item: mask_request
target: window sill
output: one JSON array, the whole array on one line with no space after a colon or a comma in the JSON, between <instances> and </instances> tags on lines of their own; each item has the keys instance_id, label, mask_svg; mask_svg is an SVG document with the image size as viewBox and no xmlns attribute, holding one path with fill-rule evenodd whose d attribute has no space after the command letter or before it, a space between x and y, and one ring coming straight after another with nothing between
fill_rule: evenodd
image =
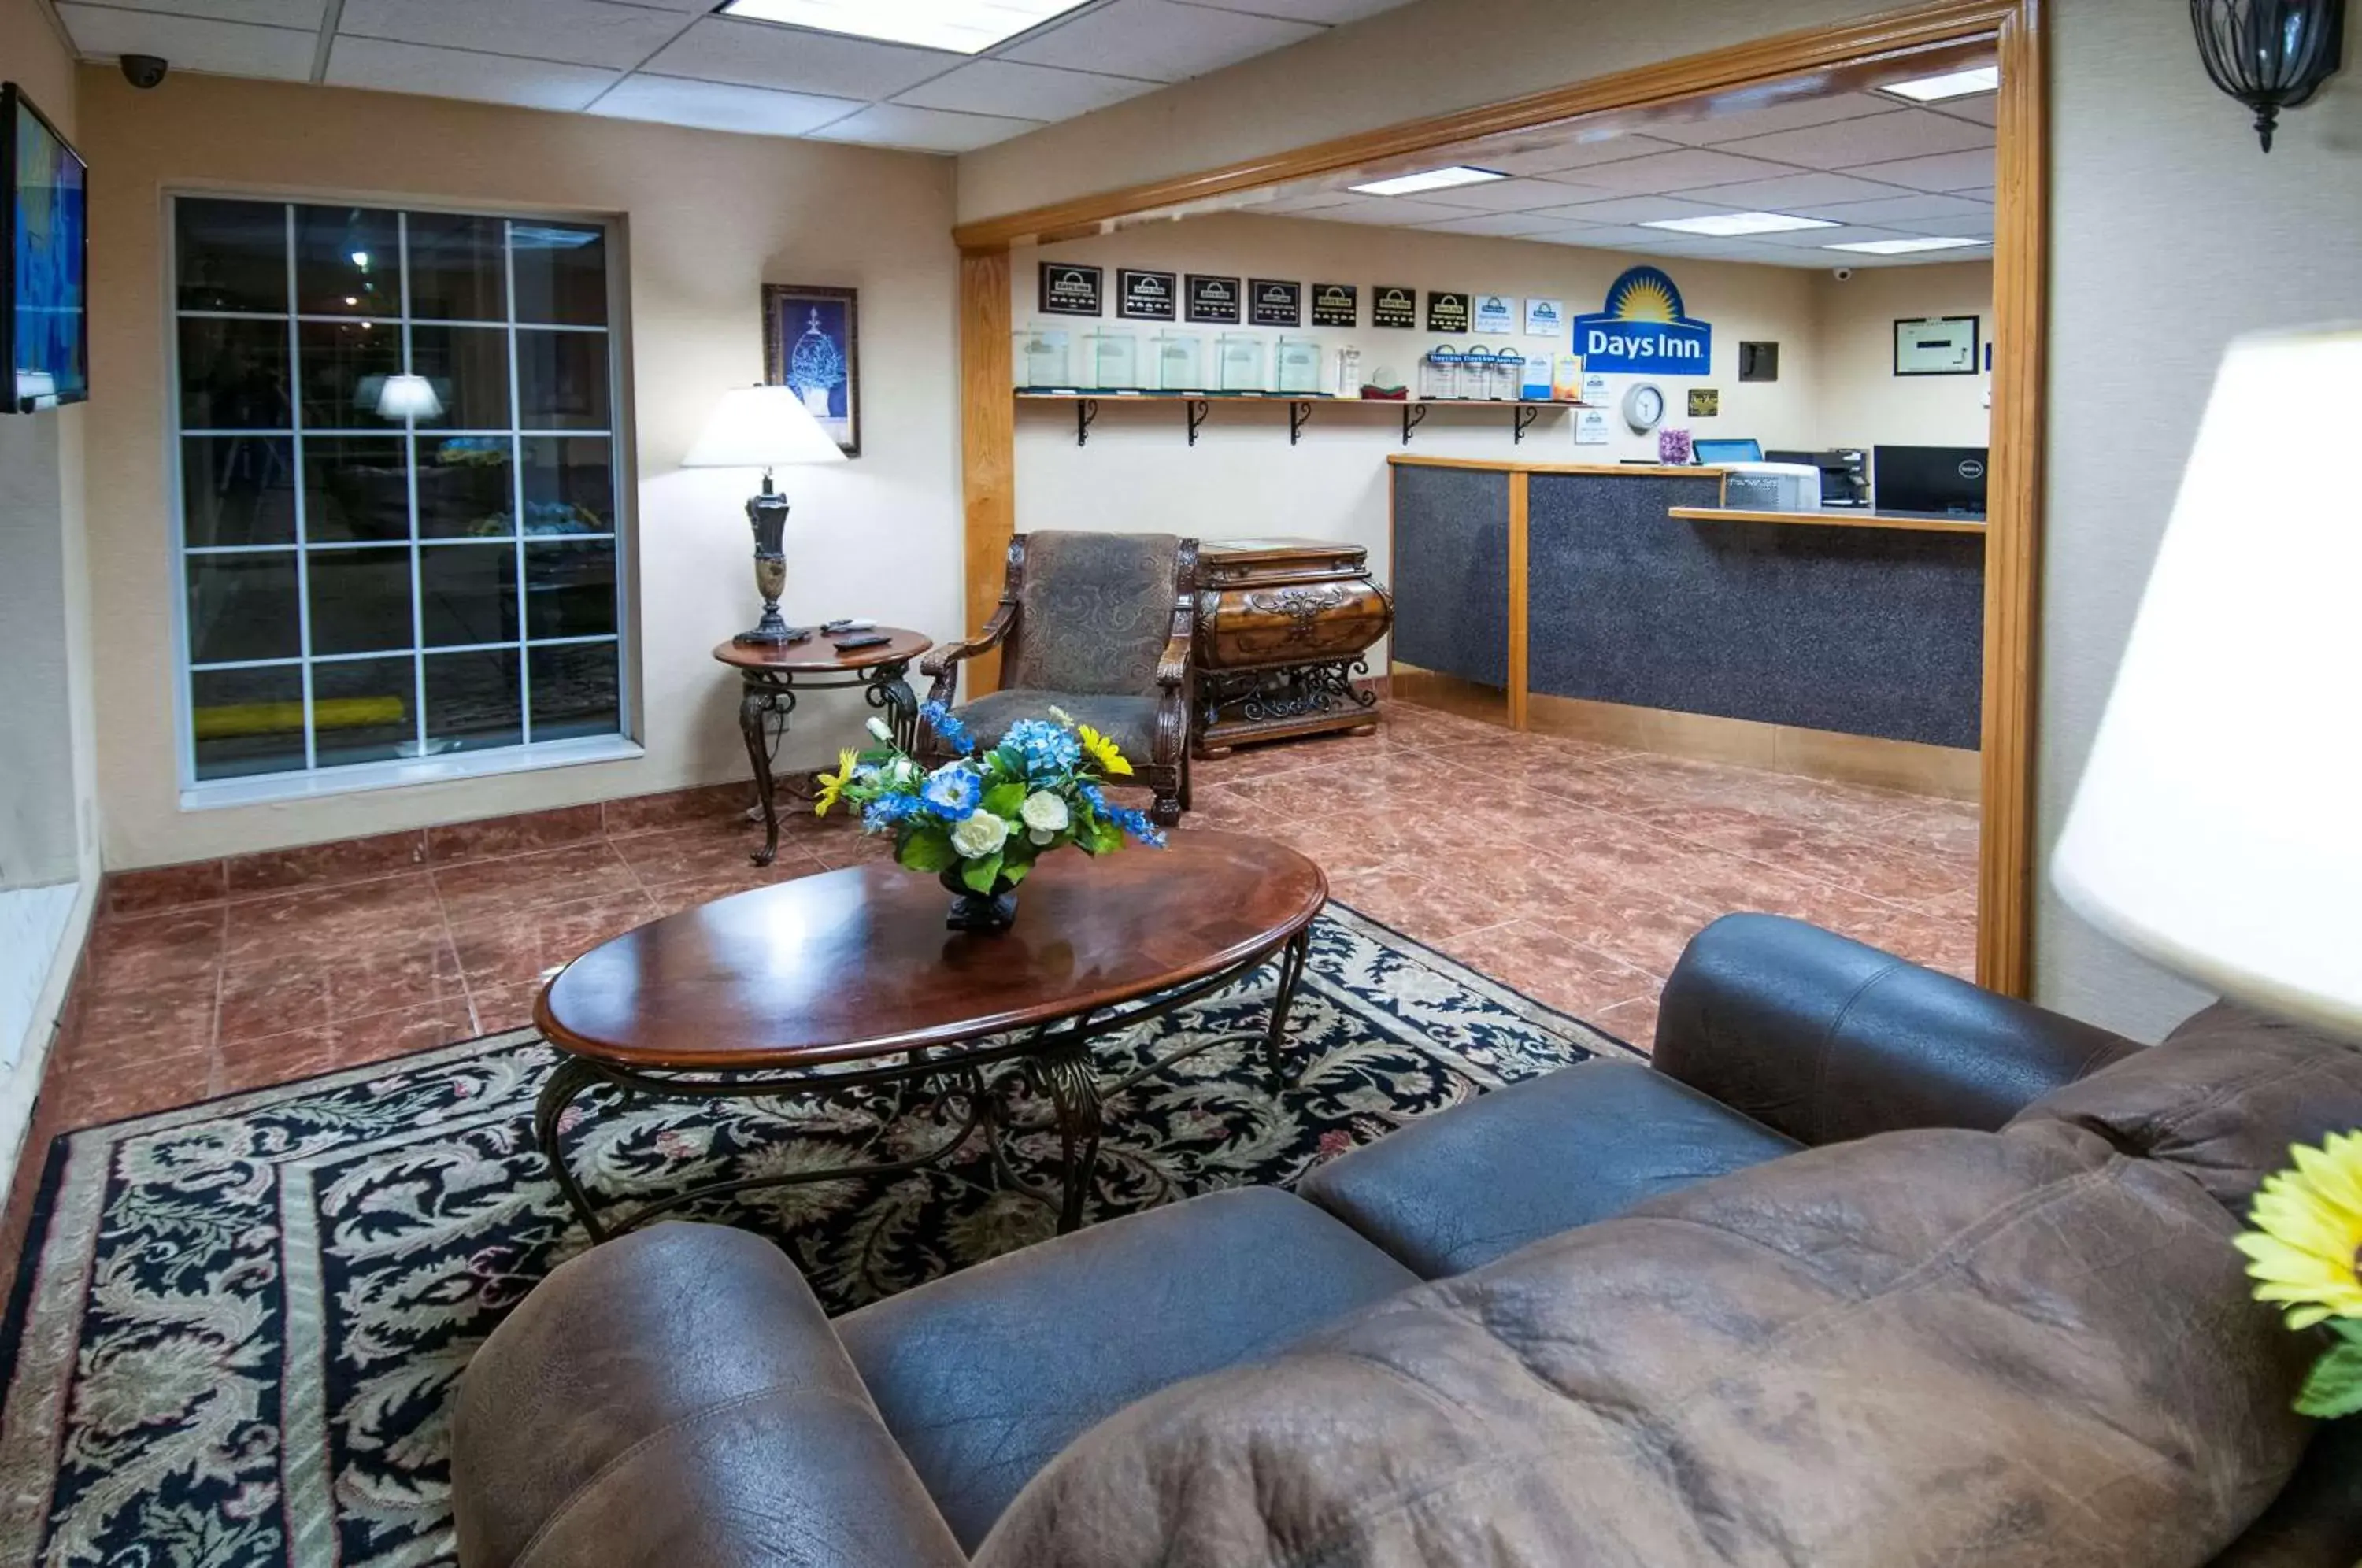
<instances>
[{"instance_id":1,"label":"window sill","mask_svg":"<svg viewBox=\"0 0 2362 1568\"><path fill-rule=\"evenodd\" d=\"M645 756L644 746L627 737L613 734L395 762L366 764L299 774L281 774L208 781L184 787L179 795L182 811L203 811L351 794L374 790L492 777L564 767L636 759Z\"/></svg>"}]
</instances>

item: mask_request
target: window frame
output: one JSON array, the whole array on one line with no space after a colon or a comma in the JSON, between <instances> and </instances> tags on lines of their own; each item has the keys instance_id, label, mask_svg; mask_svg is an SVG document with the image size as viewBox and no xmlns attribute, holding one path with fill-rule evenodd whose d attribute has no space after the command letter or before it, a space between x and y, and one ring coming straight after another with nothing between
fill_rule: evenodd
<instances>
[{"instance_id":1,"label":"window frame","mask_svg":"<svg viewBox=\"0 0 2362 1568\"><path fill-rule=\"evenodd\" d=\"M372 195L207 185L167 187L161 193L166 504L169 542L175 772L182 810L197 810L348 793L644 756L636 476L629 343L627 223L622 215L517 204L494 205ZM517 525L519 623L513 643L427 646L424 628L417 457L421 435L462 436L484 432L403 425L411 532L405 540L357 544L359 549L404 550L410 562L412 636L408 648L370 654L316 656L310 646L309 531L304 527L304 438L349 438L356 431L305 429L302 410L301 327L307 323L345 323L356 318L301 312L297 282L296 208L361 207L394 215L402 243L402 337L404 367L413 366L413 330L420 326L499 327L506 336L510 428L494 433L518 443L510 482ZM532 740L530 647L609 641L607 635L534 640L525 616L524 552L537 537L525 532L524 441L542 436L600 439L598 432L526 430L519 421L519 327L604 334L610 410L607 430L614 524L613 535L550 535L543 543L613 538L614 548L618 728L611 734ZM274 320L286 329L290 388L289 430L258 433L288 439L293 447L294 538L285 545L193 548L188 545L181 343L184 319ZM424 733L423 656L480 647L516 650L524 740L516 745L322 767L314 725L314 671L319 664L406 657L414 660L414 704ZM484 322L413 317L408 223L412 214L595 226L604 236L606 317L604 327L518 322L513 241L504 244L504 319ZM179 205L183 200L251 202L279 205L285 213L286 309L274 315L236 311L183 311L180 304ZM188 602L191 558L240 551L294 555L297 573L299 654L294 659L193 662ZM200 669L270 667L300 670L304 712L303 767L202 780L196 774L193 681Z\"/></svg>"}]
</instances>

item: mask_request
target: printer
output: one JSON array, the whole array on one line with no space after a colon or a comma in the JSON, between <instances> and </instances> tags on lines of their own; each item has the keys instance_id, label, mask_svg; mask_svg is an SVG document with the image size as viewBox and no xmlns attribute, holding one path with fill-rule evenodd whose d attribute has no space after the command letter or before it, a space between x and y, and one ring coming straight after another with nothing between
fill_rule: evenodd
<instances>
[{"instance_id":1,"label":"printer","mask_svg":"<svg viewBox=\"0 0 2362 1568\"><path fill-rule=\"evenodd\" d=\"M1707 465L1720 469L1726 476L1723 504L1726 508L1765 511L1816 511L1822 508L1822 469L1815 465L1762 461L1738 461Z\"/></svg>"},{"instance_id":2,"label":"printer","mask_svg":"<svg viewBox=\"0 0 2362 1568\"><path fill-rule=\"evenodd\" d=\"M1765 455L1773 462L1813 465L1821 471L1822 507L1866 508L1871 502L1867 455L1860 449L1842 448L1819 452L1774 450Z\"/></svg>"}]
</instances>

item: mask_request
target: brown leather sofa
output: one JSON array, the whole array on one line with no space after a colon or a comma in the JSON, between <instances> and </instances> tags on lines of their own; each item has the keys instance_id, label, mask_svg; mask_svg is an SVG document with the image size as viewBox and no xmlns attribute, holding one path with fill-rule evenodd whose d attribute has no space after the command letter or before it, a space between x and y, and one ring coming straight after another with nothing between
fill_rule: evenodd
<instances>
[{"instance_id":1,"label":"brown leather sofa","mask_svg":"<svg viewBox=\"0 0 2362 1568\"><path fill-rule=\"evenodd\" d=\"M646 1564L1054 1568L1388 1564L2073 1564L2084 1568L2347 1568L2362 1556L2362 1441L2287 1411L2312 1347L2249 1299L2229 1238L2256 1184L2296 1142L2362 1124L2362 1055L2321 1036L2213 1009L2152 1050L1791 921L1734 915L1699 934L1666 988L1653 1066L1590 1062L1422 1120L1280 1190L1231 1190L1106 1223L939 1280L828 1323L786 1257L754 1235L668 1223L600 1247L557 1269L491 1337L464 1376L455 1419L454 1494L463 1568Z\"/></svg>"}]
</instances>

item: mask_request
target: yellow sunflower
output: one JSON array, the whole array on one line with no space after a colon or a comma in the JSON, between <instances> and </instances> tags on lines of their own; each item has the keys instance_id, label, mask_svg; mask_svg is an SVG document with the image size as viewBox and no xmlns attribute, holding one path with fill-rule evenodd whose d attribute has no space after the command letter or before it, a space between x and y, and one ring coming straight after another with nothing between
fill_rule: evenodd
<instances>
[{"instance_id":1,"label":"yellow sunflower","mask_svg":"<svg viewBox=\"0 0 2362 1568\"><path fill-rule=\"evenodd\" d=\"M2256 1299L2285 1305L2287 1325L2293 1330L2308 1329L2329 1319L2362 1319L2362 1272L2357 1272L2357 1254L2362 1254L2362 1132L2329 1135L2321 1148L2291 1147L2294 1166L2265 1179L2250 1212L2253 1230L2240 1234L2234 1242L2250 1260L2246 1273L2260 1282L2254 1290Z\"/></svg>"},{"instance_id":2,"label":"yellow sunflower","mask_svg":"<svg viewBox=\"0 0 2362 1568\"><path fill-rule=\"evenodd\" d=\"M837 803L846 784L850 782L856 764L856 755L852 749L841 749L838 772L833 775L822 773L816 778L819 787L814 798L815 815L826 815L831 807Z\"/></svg>"},{"instance_id":3,"label":"yellow sunflower","mask_svg":"<svg viewBox=\"0 0 2362 1568\"><path fill-rule=\"evenodd\" d=\"M1088 725L1080 725L1076 727L1078 739L1084 750L1107 777L1130 776L1133 771L1132 767L1113 742Z\"/></svg>"}]
</instances>

